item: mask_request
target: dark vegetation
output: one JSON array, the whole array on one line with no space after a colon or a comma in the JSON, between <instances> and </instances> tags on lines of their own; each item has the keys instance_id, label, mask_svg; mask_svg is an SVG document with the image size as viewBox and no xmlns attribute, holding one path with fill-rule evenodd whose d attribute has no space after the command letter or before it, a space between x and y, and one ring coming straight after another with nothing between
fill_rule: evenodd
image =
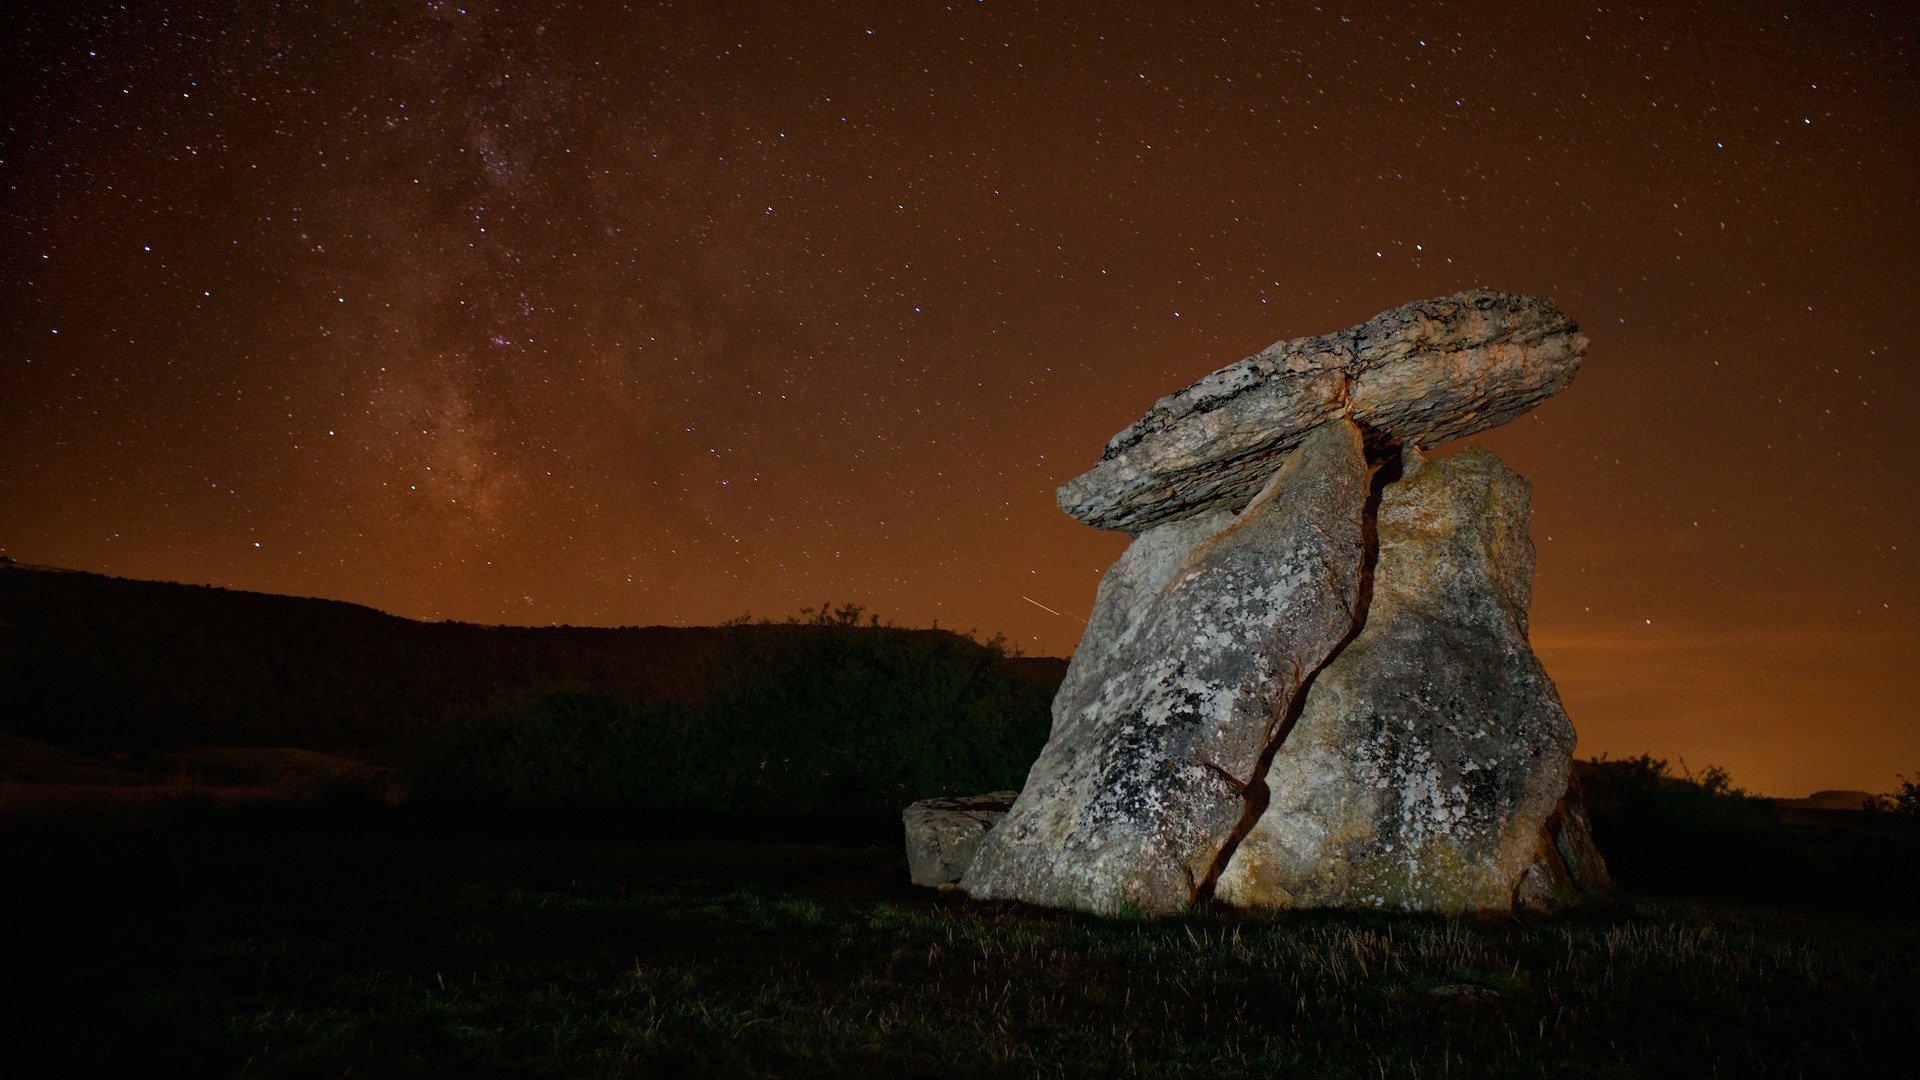
<instances>
[{"instance_id":1,"label":"dark vegetation","mask_svg":"<svg viewBox=\"0 0 1920 1080\"><path fill-rule=\"evenodd\" d=\"M1868 808L1877 811L1889 812L1898 815L1903 822L1920 822L1920 776L1910 777L1902 774L1894 793L1882 803Z\"/></svg>"},{"instance_id":2,"label":"dark vegetation","mask_svg":"<svg viewBox=\"0 0 1920 1080\"><path fill-rule=\"evenodd\" d=\"M682 822L736 825L747 819L832 819L897 830L897 813L918 798L1017 787L1046 736L1049 704L1065 662L1010 655L1003 641L881 625L853 606L823 607L794 620L693 628L500 628L411 622L354 605L0 565L0 730L57 746L177 770L178 750L209 744L361 753L404 766L422 803L452 812L569 815L672 814Z\"/></svg>"},{"instance_id":3,"label":"dark vegetation","mask_svg":"<svg viewBox=\"0 0 1920 1080\"><path fill-rule=\"evenodd\" d=\"M1911 911L1920 892L1920 813L1899 809L1912 804L1911 796L1896 796L1891 809L1872 803L1856 809L1783 809L1783 803L1753 795L1733 785L1725 771L1709 765L1696 776L1683 768L1677 776L1666 761L1645 756L1575 763L1598 844L1616 881L1633 892L1778 903L1856 910Z\"/></svg>"},{"instance_id":4,"label":"dark vegetation","mask_svg":"<svg viewBox=\"0 0 1920 1080\"><path fill-rule=\"evenodd\" d=\"M1920 1019L1920 924L1914 921L1920 797L1912 780L1874 810L1797 810L1741 792L1720 769L1691 773L1646 756L1579 766L1597 840L1626 893L1616 905L1550 920L1471 921L1406 916L1201 910L1170 920L1105 919L965 900L906 885L896 812L923 795L1017 787L1040 742L1062 662L1008 657L1001 643L878 625L847 606L776 624L596 631L414 624L348 605L0 567L0 745L12 780L54 777L109 792L96 775L142 778L167 798L0 805L0 909L15 961L0 988L0 1076L176 1072L194 1075L1152 1075L1479 1076L1864 1075L1912 1060L1905 1036ZM398 805L377 770L310 750L402 764L415 791ZM263 783L263 761L281 798L220 803L218 793Z\"/></svg>"},{"instance_id":5,"label":"dark vegetation","mask_svg":"<svg viewBox=\"0 0 1920 1080\"><path fill-rule=\"evenodd\" d=\"M836 816L874 818L895 829L898 813L918 798L1017 788L1046 738L1055 679L1034 678L1009 665L1001 642L981 644L961 635L861 624L858 607L810 612L804 622L727 625L696 668L699 692L684 699L641 699L573 686L530 693L449 724L419 752L412 770L418 798L430 804L517 810L665 814L698 820Z\"/></svg>"},{"instance_id":6,"label":"dark vegetation","mask_svg":"<svg viewBox=\"0 0 1920 1080\"><path fill-rule=\"evenodd\" d=\"M538 724L592 697L608 709L638 701L713 715L705 699L719 686L739 708L803 706L802 723L820 720L830 693L899 716L943 693L985 695L961 708L971 722L987 722L993 709L1013 710L1024 722L1037 694L1042 714L1065 664L1058 659L1009 656L1002 642L979 644L953 632L858 625L858 608L820 609L805 620L717 627L548 628L416 623L352 604L31 568L0 561L0 729L91 754L219 745L413 753L442 737L449 722L522 713ZM792 691L768 685L772 675L805 674L809 685ZM943 720L957 716L952 705L939 704ZM801 672L818 662L832 671Z\"/></svg>"}]
</instances>

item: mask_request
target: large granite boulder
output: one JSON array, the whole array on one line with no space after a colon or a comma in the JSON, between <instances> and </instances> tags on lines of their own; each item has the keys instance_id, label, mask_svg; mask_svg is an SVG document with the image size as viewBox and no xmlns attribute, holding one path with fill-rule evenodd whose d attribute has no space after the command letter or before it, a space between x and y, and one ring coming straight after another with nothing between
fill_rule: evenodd
<instances>
[{"instance_id":1,"label":"large granite boulder","mask_svg":"<svg viewBox=\"0 0 1920 1080\"><path fill-rule=\"evenodd\" d=\"M1476 289L1394 308L1346 331L1278 343L1160 400L1146 415L1110 440L1097 466L1058 489L1058 504L1072 517L1097 527L1133 533L1213 507L1235 508L1246 503L1308 432L1335 417L1348 416L1381 439L1429 447L1510 421L1570 384L1589 342L1549 298Z\"/></svg>"},{"instance_id":2,"label":"large granite boulder","mask_svg":"<svg viewBox=\"0 0 1920 1080\"><path fill-rule=\"evenodd\" d=\"M1384 487L1377 513L1378 556L1363 631L1315 676L1298 719L1264 777L1269 801L1217 880L1217 898L1241 906L1377 907L1450 912L1510 910L1530 867L1539 859L1547 822L1566 793L1575 735L1553 686L1527 644L1527 618L1534 553L1528 534L1530 488L1491 453L1471 448L1446 461L1426 462L1409 446L1400 477ZM1566 891L1573 882L1553 879L1555 866L1542 866L1538 892Z\"/></svg>"},{"instance_id":3,"label":"large granite boulder","mask_svg":"<svg viewBox=\"0 0 1920 1080\"><path fill-rule=\"evenodd\" d=\"M1219 510L1145 530L1106 576L1085 636L1054 703L1052 734L1011 811L985 839L961 886L978 898L1008 898L1095 911L1169 912L1188 906L1212 878L1231 838L1244 827L1245 789L1254 781L1306 677L1321 666L1353 629L1364 567L1363 521L1369 481L1360 429L1337 419L1308 432L1238 515Z\"/></svg>"}]
</instances>

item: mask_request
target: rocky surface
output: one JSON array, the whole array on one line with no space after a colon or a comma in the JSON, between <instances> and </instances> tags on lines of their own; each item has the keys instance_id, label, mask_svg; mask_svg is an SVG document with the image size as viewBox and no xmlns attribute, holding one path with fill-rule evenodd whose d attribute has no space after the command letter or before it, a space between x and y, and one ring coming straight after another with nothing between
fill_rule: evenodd
<instances>
[{"instance_id":1,"label":"rocky surface","mask_svg":"<svg viewBox=\"0 0 1920 1080\"><path fill-rule=\"evenodd\" d=\"M1216 885L1217 898L1244 907L1369 907L1451 912L1508 910L1517 898L1534 905L1595 878L1598 863L1575 799L1564 808L1575 736L1554 687L1527 645L1527 616L1534 556L1528 534L1529 486L1490 453L1471 448L1445 461L1426 462L1409 446L1400 478L1384 486L1377 513L1378 556L1363 630L1314 678L1297 721L1265 774L1268 804L1233 853Z\"/></svg>"},{"instance_id":2,"label":"rocky surface","mask_svg":"<svg viewBox=\"0 0 1920 1080\"><path fill-rule=\"evenodd\" d=\"M1578 778L1570 773L1567 790L1541 829L1534 857L1515 889L1514 907L1547 912L1589 900L1606 898L1614 892L1612 878L1593 840L1592 831Z\"/></svg>"},{"instance_id":3,"label":"rocky surface","mask_svg":"<svg viewBox=\"0 0 1920 1080\"><path fill-rule=\"evenodd\" d=\"M939 886L958 882L972 861L983 838L1002 819L1017 797L1016 791L1002 791L974 797L922 800L911 804L902 814L911 881L916 885Z\"/></svg>"},{"instance_id":4,"label":"rocky surface","mask_svg":"<svg viewBox=\"0 0 1920 1080\"><path fill-rule=\"evenodd\" d=\"M1281 343L1167 398L1110 443L1099 466L1060 489L1061 508L1086 523L1133 532L1134 542L1104 577L1088 627L1055 700L1051 736L1007 816L982 841L960 884L974 895L1103 912L1172 913L1208 895L1245 907L1349 906L1451 912L1546 908L1610 890L1570 769L1574 731L1526 637L1533 562L1528 485L1490 454L1477 449L1429 462L1420 449L1509 421L1570 382L1587 342L1549 299L1476 290L1396 308L1346 332Z\"/></svg>"},{"instance_id":5,"label":"rocky surface","mask_svg":"<svg viewBox=\"0 0 1920 1080\"><path fill-rule=\"evenodd\" d=\"M1360 429L1340 419L1308 432L1239 514L1205 513L1143 532L1109 572L1054 706L1052 734L1007 818L987 836L961 885L973 895L1100 911L1170 912L1191 904L1244 819L1244 788L1252 782L1300 687L1352 631L1362 574L1368 474Z\"/></svg>"},{"instance_id":6,"label":"rocky surface","mask_svg":"<svg viewBox=\"0 0 1920 1080\"><path fill-rule=\"evenodd\" d=\"M1426 448L1508 422L1571 383L1588 341L1550 299L1477 289L1394 308L1346 331L1278 343L1160 400L1145 416L1111 439L1098 465L1059 488L1058 503L1067 514L1096 527L1139 533L1155 525L1216 507L1236 510L1262 488L1282 460L1309 431L1335 417L1348 417L1384 438Z\"/></svg>"}]
</instances>

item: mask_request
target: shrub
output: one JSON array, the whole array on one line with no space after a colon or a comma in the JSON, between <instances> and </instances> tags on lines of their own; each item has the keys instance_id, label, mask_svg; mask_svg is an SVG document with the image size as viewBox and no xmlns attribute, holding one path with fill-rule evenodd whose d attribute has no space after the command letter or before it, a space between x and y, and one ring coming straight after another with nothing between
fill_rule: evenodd
<instances>
[{"instance_id":1,"label":"shrub","mask_svg":"<svg viewBox=\"0 0 1920 1080\"><path fill-rule=\"evenodd\" d=\"M1913 779L1902 774L1899 778L1900 783L1895 791L1887 800L1889 811L1915 822L1920 822L1920 773Z\"/></svg>"},{"instance_id":2,"label":"shrub","mask_svg":"<svg viewBox=\"0 0 1920 1080\"><path fill-rule=\"evenodd\" d=\"M1011 669L1003 639L981 643L957 634L860 623L861 609L850 605L777 624L736 622L722 628L718 645L699 663L700 694L688 702L631 698L569 685L532 693L453 723L422 752L414 767L416 791L427 800L527 809L659 811L726 815L895 814L917 798L1018 787L1047 734L1052 686Z\"/></svg>"},{"instance_id":3,"label":"shrub","mask_svg":"<svg viewBox=\"0 0 1920 1080\"><path fill-rule=\"evenodd\" d=\"M670 702L624 700L604 692L571 685L523 694L491 710L454 721L416 757L412 770L416 794L426 800L522 809L608 809L649 807L654 799L679 795L687 774L685 749L692 718L687 707ZM654 766L644 788L628 784L645 764Z\"/></svg>"},{"instance_id":4,"label":"shrub","mask_svg":"<svg viewBox=\"0 0 1920 1080\"><path fill-rule=\"evenodd\" d=\"M1643 754L1638 757L1582 763L1580 777L1596 843L1617 880L1629 888L1647 891L1727 896L1767 889L1787 851L1786 837L1773 804L1734 786L1724 769L1709 765L1696 776L1682 764L1682 774L1673 776L1666 761Z\"/></svg>"},{"instance_id":5,"label":"shrub","mask_svg":"<svg viewBox=\"0 0 1920 1080\"><path fill-rule=\"evenodd\" d=\"M1719 766L1707 765L1697 777L1682 764L1682 776L1673 776L1667 761L1644 754L1634 758L1593 760L1583 771L1582 782L1589 811L1598 817L1694 831L1766 831L1778 828L1778 814L1769 802L1733 785L1729 774Z\"/></svg>"}]
</instances>

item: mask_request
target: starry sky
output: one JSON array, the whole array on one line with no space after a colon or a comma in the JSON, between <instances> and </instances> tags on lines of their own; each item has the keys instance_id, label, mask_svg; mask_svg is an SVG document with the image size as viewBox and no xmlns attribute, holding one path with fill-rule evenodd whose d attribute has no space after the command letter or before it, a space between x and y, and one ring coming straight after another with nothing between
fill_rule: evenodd
<instances>
[{"instance_id":1,"label":"starry sky","mask_svg":"<svg viewBox=\"0 0 1920 1080\"><path fill-rule=\"evenodd\" d=\"M1581 751L1719 764L1754 791L1884 790L1920 766L1920 482L1906 460L1920 413L1920 371L1905 321L1920 303L1920 18L1911 4L1340 4L108 3L39 1L0 17L0 549L19 562L354 601L413 618L543 625L701 624L853 601L895 623L1002 633L1030 654L1067 655L1124 536L1083 527L1055 509L1052 493L1159 396L1279 339L1338 330L1398 304L1475 285L1553 295L1593 341L1575 385L1513 425L1477 437L1535 484L1535 644L1582 734Z\"/></svg>"}]
</instances>

